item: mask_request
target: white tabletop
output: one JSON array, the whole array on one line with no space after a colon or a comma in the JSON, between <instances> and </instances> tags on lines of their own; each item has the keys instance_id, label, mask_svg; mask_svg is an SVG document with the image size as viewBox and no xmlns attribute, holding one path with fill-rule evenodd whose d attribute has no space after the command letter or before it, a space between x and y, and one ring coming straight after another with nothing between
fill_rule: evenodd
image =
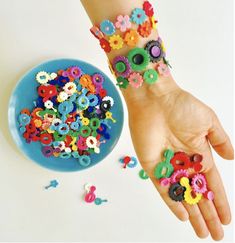
<instances>
[{"instance_id":1,"label":"white tabletop","mask_svg":"<svg viewBox=\"0 0 235 243\"><path fill-rule=\"evenodd\" d=\"M8 130L7 113L9 99L12 91L19 78L29 69L41 62L49 59L65 57L81 59L91 63L100 68L112 78L106 63L106 56L100 49L97 41L91 37L89 30L90 23L79 0L40 0L0 0L0 154L0 241L155 241L202 242L195 235L189 223L183 223L177 220L160 198L150 181L143 181L138 176L139 166L134 169L121 169L118 160L122 155L135 155L128 128L126 110L125 114L125 127L118 144L111 154L96 166L82 172L70 173L64 173L54 172L43 168L25 158L17 148ZM233 127L233 115L232 50L232 1L212 0L183 0L179 1L159 0L154 2L159 20L159 29L166 46L169 59L173 68L174 76L180 86L192 93L215 110L228 134L232 137ZM223 179L230 203L233 204L233 162L224 160L215 155L215 159ZM92 182L97 188L97 194L101 197L108 199L108 203L100 206L85 204L82 198L84 193L83 186L85 182ZM224 242L233 242L233 224L224 227L225 233ZM43 188L52 179L57 179L60 185L55 189L47 190Z\"/></svg>"}]
</instances>

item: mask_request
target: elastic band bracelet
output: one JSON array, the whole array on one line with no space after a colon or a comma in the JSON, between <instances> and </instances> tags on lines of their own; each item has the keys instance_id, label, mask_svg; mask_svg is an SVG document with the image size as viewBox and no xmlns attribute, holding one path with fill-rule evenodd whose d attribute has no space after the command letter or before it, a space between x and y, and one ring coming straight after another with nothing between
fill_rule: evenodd
<instances>
[{"instance_id":1,"label":"elastic band bracelet","mask_svg":"<svg viewBox=\"0 0 235 243\"><path fill-rule=\"evenodd\" d=\"M130 16L126 15L118 15L115 21L103 20L101 23L94 26L90 29L91 33L99 40L101 48L107 53L123 48L126 45L132 48L129 51L126 56L117 56L112 59L114 60L109 61L109 67L111 72L117 80L117 85L121 88L126 89L129 85L135 88L139 88L145 83L150 85L157 82L159 76L166 77L170 75L169 64L165 57L165 48L161 39L153 40L147 42L144 48L137 47L140 40L144 38L148 37L152 34L152 30L156 28L157 21L154 16L153 6L147 0L143 4L143 8L136 8L131 12ZM151 62L151 68L147 68Z\"/></svg>"}]
</instances>

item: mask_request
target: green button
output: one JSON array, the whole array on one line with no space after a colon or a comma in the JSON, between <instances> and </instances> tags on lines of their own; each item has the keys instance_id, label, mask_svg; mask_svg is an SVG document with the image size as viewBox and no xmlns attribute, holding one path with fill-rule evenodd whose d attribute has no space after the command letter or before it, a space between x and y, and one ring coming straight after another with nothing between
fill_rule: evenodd
<instances>
[{"instance_id":1,"label":"green button","mask_svg":"<svg viewBox=\"0 0 235 243\"><path fill-rule=\"evenodd\" d=\"M139 177L144 180L148 179L149 177L146 172L142 169L139 171Z\"/></svg>"},{"instance_id":2,"label":"green button","mask_svg":"<svg viewBox=\"0 0 235 243\"><path fill-rule=\"evenodd\" d=\"M125 63L120 61L121 62L117 62L115 66L116 70L120 73L122 73L126 71L126 67Z\"/></svg>"}]
</instances>

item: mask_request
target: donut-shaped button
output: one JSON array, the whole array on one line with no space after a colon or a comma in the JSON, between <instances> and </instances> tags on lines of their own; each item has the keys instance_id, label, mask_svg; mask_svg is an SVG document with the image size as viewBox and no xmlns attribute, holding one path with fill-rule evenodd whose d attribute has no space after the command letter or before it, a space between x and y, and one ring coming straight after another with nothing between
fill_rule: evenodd
<instances>
[{"instance_id":1,"label":"donut-shaped button","mask_svg":"<svg viewBox=\"0 0 235 243\"><path fill-rule=\"evenodd\" d=\"M79 131L82 137L86 137L90 136L91 131L90 127L86 126L82 126Z\"/></svg>"},{"instance_id":2,"label":"donut-shaped button","mask_svg":"<svg viewBox=\"0 0 235 243\"><path fill-rule=\"evenodd\" d=\"M83 155L79 157L78 160L79 164L84 167L85 167L89 166L91 162L91 158L90 157L86 155Z\"/></svg>"},{"instance_id":3,"label":"donut-shaped button","mask_svg":"<svg viewBox=\"0 0 235 243\"><path fill-rule=\"evenodd\" d=\"M52 138L51 134L47 133L44 133L40 134L40 140L42 144L47 145L51 144L52 142Z\"/></svg>"},{"instance_id":4,"label":"donut-shaped button","mask_svg":"<svg viewBox=\"0 0 235 243\"><path fill-rule=\"evenodd\" d=\"M58 126L58 130L57 128L59 134L64 135L66 135L69 131L69 127L66 123L62 123Z\"/></svg>"},{"instance_id":5,"label":"donut-shaped button","mask_svg":"<svg viewBox=\"0 0 235 243\"><path fill-rule=\"evenodd\" d=\"M78 105L80 109L84 110L85 109L89 106L89 99L84 95L83 97L83 95L79 97L78 96L77 101Z\"/></svg>"},{"instance_id":6,"label":"donut-shaped button","mask_svg":"<svg viewBox=\"0 0 235 243\"><path fill-rule=\"evenodd\" d=\"M97 105L98 103L98 99L96 95L92 94L88 95L87 97L89 101L89 106L92 106L93 107Z\"/></svg>"}]
</instances>

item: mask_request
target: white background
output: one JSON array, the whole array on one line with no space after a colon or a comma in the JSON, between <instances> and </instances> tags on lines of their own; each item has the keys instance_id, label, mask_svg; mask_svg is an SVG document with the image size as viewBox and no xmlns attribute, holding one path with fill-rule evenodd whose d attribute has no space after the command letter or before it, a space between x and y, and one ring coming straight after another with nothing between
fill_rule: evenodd
<instances>
[{"instance_id":1,"label":"white background","mask_svg":"<svg viewBox=\"0 0 235 243\"><path fill-rule=\"evenodd\" d=\"M127 113L124 129L120 140L114 151L101 163L87 171L72 173L59 173L47 170L28 160L19 152L10 136L7 123L7 107L10 95L18 79L29 69L39 63L48 59L66 57L82 59L95 65L100 68L112 78L107 66L105 54L101 51L97 41L91 37L89 30L90 22L79 0L20 0L0 0L0 153L0 241L155 241L202 242L195 235L189 223L183 223L177 220L170 212L159 196L150 182L139 179L138 174L140 167L133 169L122 170L118 161L119 157L126 154L134 155L127 124ZM232 51L233 47L232 22L232 0L159 0L154 2L159 20L159 31L165 42L169 59L173 67L174 76L179 85L192 93L214 109L218 115L226 131L232 136L233 130L233 79L232 74L233 62ZM223 177L230 204L233 204L233 162L224 160L215 155L215 159ZM97 186L97 195L110 201L104 205L98 206L84 203L82 199L83 193L83 186L88 181ZM225 235L224 242L233 242L233 225L225 226ZM42 188L52 179L57 179L60 183L58 188L46 191Z\"/></svg>"}]
</instances>

